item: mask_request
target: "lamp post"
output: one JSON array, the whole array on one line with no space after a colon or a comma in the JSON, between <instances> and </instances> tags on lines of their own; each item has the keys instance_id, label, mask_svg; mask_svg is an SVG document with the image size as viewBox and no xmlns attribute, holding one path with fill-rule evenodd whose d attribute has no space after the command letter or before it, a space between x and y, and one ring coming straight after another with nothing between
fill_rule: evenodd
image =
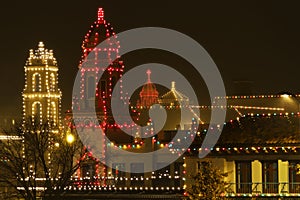
<instances>
[{"instance_id":1,"label":"lamp post","mask_svg":"<svg viewBox=\"0 0 300 200\"><path fill-rule=\"evenodd\" d=\"M73 134L72 135L71 130L69 127L66 133L66 141L68 144L72 144L75 140L75 138Z\"/></svg>"},{"instance_id":2,"label":"lamp post","mask_svg":"<svg viewBox=\"0 0 300 200\"><path fill-rule=\"evenodd\" d=\"M73 143L75 139L73 135L70 133L68 133L66 137L66 141L70 144L72 144Z\"/></svg>"},{"instance_id":3,"label":"lamp post","mask_svg":"<svg viewBox=\"0 0 300 200\"><path fill-rule=\"evenodd\" d=\"M300 101L298 100L296 95L291 93L283 93L282 92L281 97L287 100L289 99L291 100L293 99L297 104L297 110L298 126L298 131L300 134L300 115L299 117L300 113Z\"/></svg>"}]
</instances>

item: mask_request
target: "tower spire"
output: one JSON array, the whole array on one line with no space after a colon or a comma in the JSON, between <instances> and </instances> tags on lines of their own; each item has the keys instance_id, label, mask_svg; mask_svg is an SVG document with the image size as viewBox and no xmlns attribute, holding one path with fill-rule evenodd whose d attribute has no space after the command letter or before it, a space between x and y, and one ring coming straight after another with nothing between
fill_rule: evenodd
<instances>
[{"instance_id":1,"label":"tower spire","mask_svg":"<svg viewBox=\"0 0 300 200\"><path fill-rule=\"evenodd\" d=\"M148 69L146 73L147 73L148 79L148 83L151 83L151 70Z\"/></svg>"},{"instance_id":2,"label":"tower spire","mask_svg":"<svg viewBox=\"0 0 300 200\"><path fill-rule=\"evenodd\" d=\"M44 44L41 40L38 45L39 50L42 51L44 50Z\"/></svg>"},{"instance_id":3,"label":"tower spire","mask_svg":"<svg viewBox=\"0 0 300 200\"><path fill-rule=\"evenodd\" d=\"M171 84L171 91L175 91L176 90L175 87L175 81L172 81Z\"/></svg>"},{"instance_id":4,"label":"tower spire","mask_svg":"<svg viewBox=\"0 0 300 200\"><path fill-rule=\"evenodd\" d=\"M104 21L104 12L103 8L98 8L98 23L100 23Z\"/></svg>"}]
</instances>

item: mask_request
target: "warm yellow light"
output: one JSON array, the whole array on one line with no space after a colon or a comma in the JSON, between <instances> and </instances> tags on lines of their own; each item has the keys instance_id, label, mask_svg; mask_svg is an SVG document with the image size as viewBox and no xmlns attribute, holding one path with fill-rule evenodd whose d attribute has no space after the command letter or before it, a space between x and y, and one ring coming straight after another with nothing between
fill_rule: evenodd
<instances>
[{"instance_id":1,"label":"warm yellow light","mask_svg":"<svg viewBox=\"0 0 300 200\"><path fill-rule=\"evenodd\" d=\"M73 135L72 134L68 134L66 138L67 142L71 144L72 143L73 143L75 139Z\"/></svg>"},{"instance_id":2,"label":"warm yellow light","mask_svg":"<svg viewBox=\"0 0 300 200\"><path fill-rule=\"evenodd\" d=\"M282 94L281 97L285 98L289 98L291 96L287 94Z\"/></svg>"}]
</instances>

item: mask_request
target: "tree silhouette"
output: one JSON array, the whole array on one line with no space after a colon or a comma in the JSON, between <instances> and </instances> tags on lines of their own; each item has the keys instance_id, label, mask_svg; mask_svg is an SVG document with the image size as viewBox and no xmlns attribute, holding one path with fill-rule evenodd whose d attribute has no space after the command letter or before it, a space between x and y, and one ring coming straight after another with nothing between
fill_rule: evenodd
<instances>
[{"instance_id":1,"label":"tree silhouette","mask_svg":"<svg viewBox=\"0 0 300 200\"><path fill-rule=\"evenodd\" d=\"M192 177L193 182L191 186L192 187L187 188L187 199L192 200L214 200L225 199L224 195L227 190L228 185L229 184L224 181L224 178L228 175L227 173L223 173L218 169L214 167L210 161L202 161L200 164L200 168L197 174Z\"/></svg>"},{"instance_id":2,"label":"tree silhouette","mask_svg":"<svg viewBox=\"0 0 300 200\"><path fill-rule=\"evenodd\" d=\"M54 198L58 200L65 187L71 185L71 177L79 167L80 163L76 162L76 157L79 158L81 153L82 145L77 135L73 133L74 135L74 143L68 143L66 139L66 135L71 133L61 131L57 126L50 122L39 123L40 121L29 119L24 123L12 127L9 131L4 131L7 136L7 140L0 140L0 182L9 188L9 190L6 194L5 198L10 198L11 194L15 197L21 197L27 200L34 200L39 197L50 199Z\"/></svg>"}]
</instances>

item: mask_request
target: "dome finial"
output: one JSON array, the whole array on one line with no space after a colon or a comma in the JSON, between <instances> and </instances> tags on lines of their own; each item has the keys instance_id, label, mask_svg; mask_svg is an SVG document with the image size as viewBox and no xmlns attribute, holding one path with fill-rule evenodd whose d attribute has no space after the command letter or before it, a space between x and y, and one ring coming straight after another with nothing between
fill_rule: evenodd
<instances>
[{"instance_id":1,"label":"dome finial","mask_svg":"<svg viewBox=\"0 0 300 200\"><path fill-rule=\"evenodd\" d=\"M175 85L175 81L172 81L171 84L171 90L174 91L176 90Z\"/></svg>"},{"instance_id":2,"label":"dome finial","mask_svg":"<svg viewBox=\"0 0 300 200\"><path fill-rule=\"evenodd\" d=\"M146 73L147 73L148 79L148 83L152 82L151 81L151 70L148 69Z\"/></svg>"},{"instance_id":3,"label":"dome finial","mask_svg":"<svg viewBox=\"0 0 300 200\"><path fill-rule=\"evenodd\" d=\"M98 22L100 22L104 21L104 12L103 8L99 8L98 11Z\"/></svg>"},{"instance_id":4,"label":"dome finial","mask_svg":"<svg viewBox=\"0 0 300 200\"><path fill-rule=\"evenodd\" d=\"M41 40L38 45L39 50L43 51L44 49L44 44Z\"/></svg>"}]
</instances>

